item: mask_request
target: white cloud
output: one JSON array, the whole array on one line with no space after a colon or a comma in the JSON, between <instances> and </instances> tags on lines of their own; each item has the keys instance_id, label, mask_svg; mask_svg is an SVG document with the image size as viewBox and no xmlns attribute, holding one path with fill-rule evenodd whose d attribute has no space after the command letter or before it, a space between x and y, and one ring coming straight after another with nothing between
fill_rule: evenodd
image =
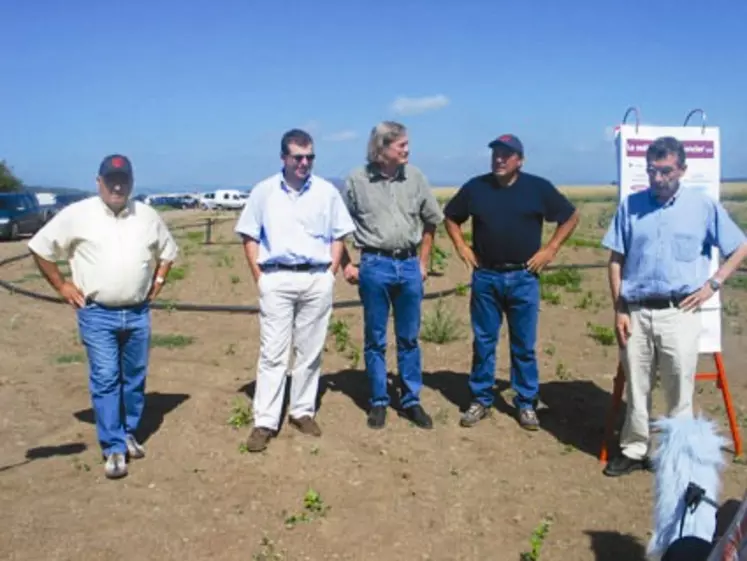
<instances>
[{"instance_id":1,"label":"white cloud","mask_svg":"<svg viewBox=\"0 0 747 561\"><path fill-rule=\"evenodd\" d=\"M342 130L324 135L323 139L330 142L341 142L350 141L358 138L358 133L353 130Z\"/></svg>"},{"instance_id":2,"label":"white cloud","mask_svg":"<svg viewBox=\"0 0 747 561\"><path fill-rule=\"evenodd\" d=\"M400 96L395 99L389 107L395 113L401 115L412 115L419 114L444 108L450 103L449 98L441 93L437 95L418 97L410 97Z\"/></svg>"}]
</instances>

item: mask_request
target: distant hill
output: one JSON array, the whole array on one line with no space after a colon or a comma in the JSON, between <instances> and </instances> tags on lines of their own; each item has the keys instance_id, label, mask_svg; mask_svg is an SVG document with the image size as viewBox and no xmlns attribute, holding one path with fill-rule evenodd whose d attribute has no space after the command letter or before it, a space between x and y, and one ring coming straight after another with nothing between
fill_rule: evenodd
<instances>
[{"instance_id":1,"label":"distant hill","mask_svg":"<svg viewBox=\"0 0 747 561\"><path fill-rule=\"evenodd\" d=\"M245 192L251 191L252 186L195 185L177 186L155 186L135 187L135 194L148 194L152 195L168 193L203 193L213 191L219 189L233 189ZM94 189L85 189L65 187L45 186L34 185L30 186L23 186L23 189L34 192L47 192L57 194L90 194L94 193ZM747 176L733 177L722 179L722 183L747 183ZM327 177L326 179L340 189L344 186L345 179L337 177ZM435 181L431 183L434 188L455 186L458 183L438 182ZM607 183L602 182L588 185L591 187L607 184L612 186L616 185L616 179Z\"/></svg>"}]
</instances>

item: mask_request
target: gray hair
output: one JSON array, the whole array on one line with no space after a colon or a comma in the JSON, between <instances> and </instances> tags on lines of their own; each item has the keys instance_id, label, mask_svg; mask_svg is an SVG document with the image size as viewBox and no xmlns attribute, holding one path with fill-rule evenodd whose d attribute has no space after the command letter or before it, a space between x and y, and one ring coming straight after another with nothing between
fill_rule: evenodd
<instances>
[{"instance_id":1,"label":"gray hair","mask_svg":"<svg viewBox=\"0 0 747 561\"><path fill-rule=\"evenodd\" d=\"M400 123L392 121L383 121L378 124L372 129L368 143L367 150L367 161L371 164L379 163L384 149L388 147L391 143L405 135L407 131L406 127Z\"/></svg>"},{"instance_id":2,"label":"gray hair","mask_svg":"<svg viewBox=\"0 0 747 561\"><path fill-rule=\"evenodd\" d=\"M677 159L677 163L680 168L683 168L686 162L686 154L684 146L679 140L673 137L659 137L652 142L647 149L646 158L647 162L657 161L666 158L670 155L675 155Z\"/></svg>"}]
</instances>

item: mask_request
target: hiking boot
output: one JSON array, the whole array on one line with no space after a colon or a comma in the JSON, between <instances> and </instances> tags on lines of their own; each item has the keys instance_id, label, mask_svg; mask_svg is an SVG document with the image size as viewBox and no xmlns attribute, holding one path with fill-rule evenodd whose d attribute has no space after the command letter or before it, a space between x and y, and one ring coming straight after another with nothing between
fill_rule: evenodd
<instances>
[{"instance_id":1,"label":"hiking boot","mask_svg":"<svg viewBox=\"0 0 747 561\"><path fill-rule=\"evenodd\" d=\"M303 434L317 437L321 436L322 432L319 426L311 416L304 416L297 419L289 416L289 423Z\"/></svg>"},{"instance_id":2,"label":"hiking boot","mask_svg":"<svg viewBox=\"0 0 747 561\"><path fill-rule=\"evenodd\" d=\"M403 410L402 415L409 420L419 428L429 429L433 429L433 423L431 418L425 411L421 405L417 404Z\"/></svg>"},{"instance_id":3,"label":"hiking boot","mask_svg":"<svg viewBox=\"0 0 747 561\"><path fill-rule=\"evenodd\" d=\"M385 427L386 421L386 407L382 406L375 406L370 409L368 416L367 421L368 426L373 429L381 429Z\"/></svg>"},{"instance_id":4,"label":"hiking boot","mask_svg":"<svg viewBox=\"0 0 747 561\"><path fill-rule=\"evenodd\" d=\"M248 452L260 452L265 450L269 441L273 435L273 431L267 428L261 427L255 427L250 434L247 440L246 444Z\"/></svg>"},{"instance_id":5,"label":"hiking boot","mask_svg":"<svg viewBox=\"0 0 747 561\"><path fill-rule=\"evenodd\" d=\"M460 425L463 427L471 427L475 425L489 414L487 408L480 403L474 402L470 406L462 415L460 421Z\"/></svg>"},{"instance_id":6,"label":"hiking boot","mask_svg":"<svg viewBox=\"0 0 747 561\"><path fill-rule=\"evenodd\" d=\"M134 436L128 434L125 438L127 448L129 457L133 459L140 459L145 457L145 450L143 446L136 440Z\"/></svg>"},{"instance_id":7,"label":"hiking boot","mask_svg":"<svg viewBox=\"0 0 747 561\"><path fill-rule=\"evenodd\" d=\"M107 457L105 465L105 476L109 479L117 479L127 475L128 471L125 455L122 453L112 453Z\"/></svg>"},{"instance_id":8,"label":"hiking boot","mask_svg":"<svg viewBox=\"0 0 747 561\"><path fill-rule=\"evenodd\" d=\"M520 426L526 430L532 431L536 431L540 428L540 424L535 410L531 407L527 407L519 410L518 419Z\"/></svg>"}]
</instances>

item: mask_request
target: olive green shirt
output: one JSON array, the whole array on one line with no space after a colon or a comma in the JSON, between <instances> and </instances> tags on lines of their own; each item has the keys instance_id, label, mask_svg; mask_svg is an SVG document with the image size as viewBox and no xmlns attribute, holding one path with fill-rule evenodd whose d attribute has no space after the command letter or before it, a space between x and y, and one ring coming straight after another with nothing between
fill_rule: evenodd
<instances>
[{"instance_id":1,"label":"olive green shirt","mask_svg":"<svg viewBox=\"0 0 747 561\"><path fill-rule=\"evenodd\" d=\"M353 234L354 245L359 248L366 247L388 250L408 249L413 248L421 243L424 225L437 226L444 218L443 212L430 187L428 180L420 170L414 166L406 163L392 179L382 175L377 166L368 165L355 169L346 180L343 190L343 198L351 215L356 228Z\"/></svg>"}]
</instances>

